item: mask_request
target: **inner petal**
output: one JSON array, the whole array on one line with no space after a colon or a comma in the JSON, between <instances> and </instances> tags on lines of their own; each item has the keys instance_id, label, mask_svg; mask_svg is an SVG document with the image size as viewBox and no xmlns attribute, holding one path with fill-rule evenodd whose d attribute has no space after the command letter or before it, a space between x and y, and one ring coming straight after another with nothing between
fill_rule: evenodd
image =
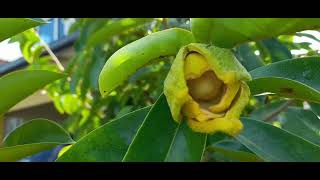
<instances>
[{"instance_id":1,"label":"inner petal","mask_svg":"<svg viewBox=\"0 0 320 180\"><path fill-rule=\"evenodd\" d=\"M184 105L183 110L185 115L190 118L201 122L225 116L225 112L221 112L215 113L210 110L211 106L219 103L222 99L224 95L227 91L227 86L218 78L213 70L211 70L209 65L205 57L198 53L192 53L188 54L185 60L184 70L186 82L188 87L189 94L193 99Z\"/></svg>"},{"instance_id":2,"label":"inner petal","mask_svg":"<svg viewBox=\"0 0 320 180\"><path fill-rule=\"evenodd\" d=\"M209 108L211 112L218 113L225 111L229 108L232 102L235 98L240 88L240 83L233 83L235 84L231 84L227 85L227 87L226 91L221 99L219 103L213 105Z\"/></svg>"},{"instance_id":3,"label":"inner petal","mask_svg":"<svg viewBox=\"0 0 320 180\"><path fill-rule=\"evenodd\" d=\"M201 101L210 101L220 97L222 93L223 89L222 90L224 83L220 80L219 80L213 71L208 71L204 73L199 77L199 78L187 80L187 85L189 89L189 93L192 97L194 100Z\"/></svg>"}]
</instances>

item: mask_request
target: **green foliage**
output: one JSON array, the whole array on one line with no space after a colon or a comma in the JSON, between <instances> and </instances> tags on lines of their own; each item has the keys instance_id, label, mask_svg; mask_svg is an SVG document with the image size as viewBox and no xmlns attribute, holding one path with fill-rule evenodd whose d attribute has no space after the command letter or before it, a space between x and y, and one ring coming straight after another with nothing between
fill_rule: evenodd
<instances>
[{"instance_id":1,"label":"green foliage","mask_svg":"<svg viewBox=\"0 0 320 180\"><path fill-rule=\"evenodd\" d=\"M206 135L204 134L196 133L189 129L185 122L178 124L172 118L171 113L164 95L161 95L145 118L142 124L129 147L123 160L124 162L137 161L185 161L201 161L204 150L206 139Z\"/></svg>"},{"instance_id":2,"label":"green foliage","mask_svg":"<svg viewBox=\"0 0 320 180\"><path fill-rule=\"evenodd\" d=\"M314 102L320 102L319 83L319 76L317 76L317 72L320 67L320 57L304 57L306 58L301 58L286 60L255 69L252 71L250 73L253 79L249 84L252 94L258 94L267 92L274 93L280 96L299 99Z\"/></svg>"},{"instance_id":3,"label":"green foliage","mask_svg":"<svg viewBox=\"0 0 320 180\"><path fill-rule=\"evenodd\" d=\"M46 22L40 19L22 18L0 18L0 27L2 27L0 33L0 41L2 41L24 31L29 29L43 24L46 23Z\"/></svg>"},{"instance_id":4,"label":"green foliage","mask_svg":"<svg viewBox=\"0 0 320 180\"><path fill-rule=\"evenodd\" d=\"M280 161L284 162L297 161L301 162L304 161L312 162L310 161L319 161L320 159L319 152L320 154L320 147L314 144L286 131L263 122L244 118L243 120L244 126L244 130L235 138L239 141L261 158L266 161L272 161L276 162Z\"/></svg>"},{"instance_id":5,"label":"green foliage","mask_svg":"<svg viewBox=\"0 0 320 180\"><path fill-rule=\"evenodd\" d=\"M274 37L285 34L289 34L308 29L316 29L320 27L320 18L191 18L191 29L197 41L203 43L211 43L217 46L227 48L231 48L242 43L264 39L268 39Z\"/></svg>"},{"instance_id":6,"label":"green foliage","mask_svg":"<svg viewBox=\"0 0 320 180\"><path fill-rule=\"evenodd\" d=\"M41 151L50 149L56 146L66 144L70 144L74 143L74 142L67 132L58 124L48 120L42 119L34 119L18 127L5 138L2 149L0 147L0 161L15 161L19 160L24 157L28 156Z\"/></svg>"},{"instance_id":7,"label":"green foliage","mask_svg":"<svg viewBox=\"0 0 320 180\"><path fill-rule=\"evenodd\" d=\"M14 130L5 140L0 151L0 161L15 161L55 146L72 144L56 161L63 162L150 161L172 162L177 161L243 162L282 161L320 161L319 130L320 99L318 71L320 63L319 52L311 47L310 42L295 42L295 38L302 37L320 42L314 35L301 31L320 28L319 18L266 18L262 19L246 18L206 18L200 19L158 18L106 18L100 19L80 18L71 26L70 33L79 31L79 37L74 45L75 54L68 62L63 73L58 69L49 55L43 56L44 48L32 27L43 24L34 19L0 19L5 29L0 31L0 41L12 36L11 42L19 42L22 53L29 64L26 70L14 72L0 78L0 116L17 103L41 88L45 89L59 112L68 116L61 125L41 119L31 121ZM252 96L248 105L241 115L249 118L242 118L244 128L238 136L231 137L221 133L211 134L204 134L193 132L184 120L179 124L173 121L163 90L163 82L170 68L171 63L179 49L192 42L199 42L232 49L240 63L249 71L253 79L248 83ZM295 54L293 50L306 50L306 53Z\"/></svg>"},{"instance_id":8,"label":"green foliage","mask_svg":"<svg viewBox=\"0 0 320 180\"><path fill-rule=\"evenodd\" d=\"M291 107L284 112L280 114L279 120L281 128L293 133L296 135L301 137L311 142L320 146L320 120L312 111L308 110L304 110L300 108L295 107Z\"/></svg>"},{"instance_id":9,"label":"green foliage","mask_svg":"<svg viewBox=\"0 0 320 180\"><path fill-rule=\"evenodd\" d=\"M32 63L40 58L40 56L43 51L44 47L39 43L40 41L40 40L35 31L33 30L35 29L30 29L28 30L23 32L11 38L10 41L11 43L15 42L19 42L21 51L26 61L31 64Z\"/></svg>"},{"instance_id":10,"label":"green foliage","mask_svg":"<svg viewBox=\"0 0 320 180\"><path fill-rule=\"evenodd\" d=\"M66 75L50 71L42 70L19 70L21 71L16 71L8 74L0 78L0 83L1 87L0 92L0 97L1 101L0 106L0 115L7 111L16 104L20 101L32 94L36 91L42 88L46 85L56 80L64 77Z\"/></svg>"},{"instance_id":11,"label":"green foliage","mask_svg":"<svg viewBox=\"0 0 320 180\"><path fill-rule=\"evenodd\" d=\"M175 28L170 29L154 33L129 44L115 52L107 61L105 65L100 74L99 79L100 91L104 97L105 96L108 95L112 90L118 86L130 76L140 68L154 60L168 56L172 56L176 54L182 46L184 46L195 41L190 31L188 31L183 29ZM142 49L141 53L138 52Z\"/></svg>"},{"instance_id":12,"label":"green foliage","mask_svg":"<svg viewBox=\"0 0 320 180\"><path fill-rule=\"evenodd\" d=\"M77 143L73 144L71 148L60 157L57 161L62 162L72 161L75 162L89 162L118 161L122 160L134 136L142 122L144 118L150 109L150 106L133 112L129 113L122 117L111 121L105 124L97 129L93 131L85 137L78 141Z\"/></svg>"}]
</instances>

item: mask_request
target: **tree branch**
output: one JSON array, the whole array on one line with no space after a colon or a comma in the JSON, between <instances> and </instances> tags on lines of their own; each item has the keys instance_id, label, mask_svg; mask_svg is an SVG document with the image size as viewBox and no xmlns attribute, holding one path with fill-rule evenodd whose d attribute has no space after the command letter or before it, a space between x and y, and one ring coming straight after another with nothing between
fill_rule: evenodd
<instances>
[{"instance_id":1,"label":"tree branch","mask_svg":"<svg viewBox=\"0 0 320 180\"><path fill-rule=\"evenodd\" d=\"M33 29L34 32L37 37L39 38L40 42L44 47L49 54L52 58L53 60L61 71L64 71L64 67L63 66L59 60L53 52L47 43L44 41L43 40L37 32Z\"/></svg>"},{"instance_id":2,"label":"tree branch","mask_svg":"<svg viewBox=\"0 0 320 180\"><path fill-rule=\"evenodd\" d=\"M296 101L292 99L290 100L289 100L280 106L278 109L273 112L262 121L270 121L279 114L283 111L285 110Z\"/></svg>"}]
</instances>

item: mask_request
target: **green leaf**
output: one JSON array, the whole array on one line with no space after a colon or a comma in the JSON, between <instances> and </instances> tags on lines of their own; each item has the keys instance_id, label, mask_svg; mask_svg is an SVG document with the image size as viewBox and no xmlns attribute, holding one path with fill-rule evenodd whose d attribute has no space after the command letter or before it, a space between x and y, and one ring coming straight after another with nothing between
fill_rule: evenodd
<instances>
[{"instance_id":1,"label":"green leaf","mask_svg":"<svg viewBox=\"0 0 320 180\"><path fill-rule=\"evenodd\" d=\"M142 25L153 20L153 18L126 18L116 21L110 21L104 25L104 26L94 33L92 34L88 40L88 46L91 47L95 46L101 43L109 41L113 36L120 34L128 30L128 29Z\"/></svg>"},{"instance_id":2,"label":"green leaf","mask_svg":"<svg viewBox=\"0 0 320 180\"><path fill-rule=\"evenodd\" d=\"M4 142L4 147L0 148L0 161L16 161L39 152L50 149L56 146L64 144L70 144L74 143L74 142L67 132L59 125L55 122L44 119L34 119L24 124L17 128L7 136Z\"/></svg>"},{"instance_id":3,"label":"green leaf","mask_svg":"<svg viewBox=\"0 0 320 180\"><path fill-rule=\"evenodd\" d=\"M0 114L4 113L20 101L32 94L36 91L42 88L46 85L58 79L65 77L65 75L63 74L50 71L42 70L20 70L8 74L0 78L0 101L1 99L0 106Z\"/></svg>"},{"instance_id":4,"label":"green leaf","mask_svg":"<svg viewBox=\"0 0 320 180\"><path fill-rule=\"evenodd\" d=\"M0 42L2 41L26 30L46 23L46 22L39 19L23 18L0 18L0 28L1 26L0 35Z\"/></svg>"},{"instance_id":5,"label":"green leaf","mask_svg":"<svg viewBox=\"0 0 320 180\"><path fill-rule=\"evenodd\" d=\"M254 95L268 92L270 93L274 93L280 96L299 99L314 102L320 102L320 84L318 83L320 80L320 76L318 75L318 71L320 67L320 57L307 57L301 58L293 59L282 61L258 68L250 72L253 80L248 83L252 94Z\"/></svg>"},{"instance_id":6,"label":"green leaf","mask_svg":"<svg viewBox=\"0 0 320 180\"><path fill-rule=\"evenodd\" d=\"M281 108L286 102L285 100L280 100L278 101L277 101L270 103L267 104L254 110L250 115L250 118L257 120L261 120L263 121L267 119L273 114Z\"/></svg>"},{"instance_id":7,"label":"green leaf","mask_svg":"<svg viewBox=\"0 0 320 180\"><path fill-rule=\"evenodd\" d=\"M92 55L92 60L93 62L90 68L90 86L95 90L99 90L99 86L98 84L99 80L99 75L105 63L105 59L106 55L103 50L102 48L95 48Z\"/></svg>"},{"instance_id":8,"label":"green leaf","mask_svg":"<svg viewBox=\"0 0 320 180\"><path fill-rule=\"evenodd\" d=\"M237 58L244 67L249 71L250 71L259 67L264 66L264 64L262 60L261 60L259 56L255 55L253 51L247 43L236 48L236 50L235 54Z\"/></svg>"},{"instance_id":9,"label":"green leaf","mask_svg":"<svg viewBox=\"0 0 320 180\"><path fill-rule=\"evenodd\" d=\"M231 48L239 44L247 42L254 41L276 37L283 34L288 34L293 33L298 31L315 29L320 27L320 18L191 18L191 29L197 41L197 42L209 44L211 43L214 45L225 48Z\"/></svg>"},{"instance_id":10,"label":"green leaf","mask_svg":"<svg viewBox=\"0 0 320 180\"><path fill-rule=\"evenodd\" d=\"M223 161L234 162L250 162L254 161L255 162L262 161L261 159L254 154L247 148L231 136L228 135L220 132L216 133L208 136L207 141L207 147L205 151L210 152L209 157L211 156L211 158L215 161L219 161L225 162Z\"/></svg>"},{"instance_id":11,"label":"green leaf","mask_svg":"<svg viewBox=\"0 0 320 180\"><path fill-rule=\"evenodd\" d=\"M291 59L292 57L292 55L289 49L284 45L277 39L275 38L271 38L273 39L268 39L257 42L262 46L263 46L270 55L272 63L273 62L282 61L282 60Z\"/></svg>"},{"instance_id":12,"label":"green leaf","mask_svg":"<svg viewBox=\"0 0 320 180\"><path fill-rule=\"evenodd\" d=\"M27 41L27 42L23 44L22 53L26 61L30 64L33 62L31 49L32 47L36 42L32 41Z\"/></svg>"},{"instance_id":13,"label":"green leaf","mask_svg":"<svg viewBox=\"0 0 320 180\"><path fill-rule=\"evenodd\" d=\"M214 153L215 155L216 153L220 154L229 159L232 161L239 162L259 162L264 161L256 155L252 153L245 150L239 149L239 147L234 147L235 145L239 145L233 141L222 141L215 144L211 145L207 147L207 150Z\"/></svg>"},{"instance_id":14,"label":"green leaf","mask_svg":"<svg viewBox=\"0 0 320 180\"><path fill-rule=\"evenodd\" d=\"M81 139L76 143L67 151L60 157L59 157L57 161L62 162L98 162L121 161L135 134L151 107L146 107L133 112L129 113L118 119L112 121L104 125L93 131L86 136Z\"/></svg>"},{"instance_id":15,"label":"green leaf","mask_svg":"<svg viewBox=\"0 0 320 180\"><path fill-rule=\"evenodd\" d=\"M277 162L282 161L286 162L297 161L320 161L320 147L293 134L269 124L258 121L245 118L241 118L244 125L244 128L240 134L235 138L240 142L257 155L261 158L266 161L272 161Z\"/></svg>"},{"instance_id":16,"label":"green leaf","mask_svg":"<svg viewBox=\"0 0 320 180\"><path fill-rule=\"evenodd\" d=\"M200 161L203 154L206 142L206 134L197 133L190 130L185 121L179 124L173 120L165 96L162 94L153 106L146 117L129 147L127 152L123 160L124 162L141 161L161 162L166 161L172 162L173 161Z\"/></svg>"},{"instance_id":17,"label":"green leaf","mask_svg":"<svg viewBox=\"0 0 320 180\"><path fill-rule=\"evenodd\" d=\"M313 112L314 113L318 116L320 116L320 104L316 103L309 103L310 107Z\"/></svg>"},{"instance_id":18,"label":"green leaf","mask_svg":"<svg viewBox=\"0 0 320 180\"><path fill-rule=\"evenodd\" d=\"M308 110L302 110L304 109L290 107L290 108L285 111L285 112L281 113L280 118L279 120L281 124L281 128L282 128L288 131L309 141L315 144L320 145L320 120L312 111Z\"/></svg>"},{"instance_id":19,"label":"green leaf","mask_svg":"<svg viewBox=\"0 0 320 180\"><path fill-rule=\"evenodd\" d=\"M199 162L201 159L203 155L205 149L206 143L206 136L205 134L197 133L193 132L188 126L186 121L183 121L180 125L173 140L169 151L165 160L167 162L191 162L189 161Z\"/></svg>"},{"instance_id":20,"label":"green leaf","mask_svg":"<svg viewBox=\"0 0 320 180\"><path fill-rule=\"evenodd\" d=\"M176 28L172 28L154 33L133 42L123 47L116 52L108 59L101 72L99 76L99 83L100 93L104 96L110 93L114 89L121 84L126 80L139 69L155 60L165 56L172 56L176 54L182 46L186 45L194 41L193 36L191 32L183 29Z\"/></svg>"}]
</instances>

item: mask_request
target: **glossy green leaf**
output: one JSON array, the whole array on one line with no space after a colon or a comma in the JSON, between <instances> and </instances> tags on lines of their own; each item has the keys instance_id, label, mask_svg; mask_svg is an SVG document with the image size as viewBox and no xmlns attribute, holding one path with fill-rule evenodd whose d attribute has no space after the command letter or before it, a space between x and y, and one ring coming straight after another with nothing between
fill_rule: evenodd
<instances>
[{"instance_id":1,"label":"glossy green leaf","mask_svg":"<svg viewBox=\"0 0 320 180\"><path fill-rule=\"evenodd\" d=\"M197 133L193 132L188 126L186 121L183 121L180 125L173 140L169 151L165 160L167 162L192 162L192 161L196 162L200 161L203 155L205 149L206 143L206 136L205 134Z\"/></svg>"},{"instance_id":2,"label":"glossy green leaf","mask_svg":"<svg viewBox=\"0 0 320 180\"><path fill-rule=\"evenodd\" d=\"M67 132L59 125L55 122L44 119L34 119L22 125L17 128L6 137L4 141L4 147L0 148L0 161L16 161L39 152L53 148L56 146L64 144L70 144L74 143L74 142Z\"/></svg>"},{"instance_id":3,"label":"glossy green leaf","mask_svg":"<svg viewBox=\"0 0 320 180\"><path fill-rule=\"evenodd\" d=\"M250 118L257 120L259 120L263 121L267 119L273 114L277 111L284 105L286 101L284 100L280 100L278 101L272 102L262 106L256 109L250 114Z\"/></svg>"},{"instance_id":4,"label":"glossy green leaf","mask_svg":"<svg viewBox=\"0 0 320 180\"><path fill-rule=\"evenodd\" d=\"M86 136L81 139L76 143L56 161L63 162L100 162L121 161L124 155L136 132L142 123L146 115L150 109L150 107L147 107L127 114L119 118L120 119L113 120L106 124L93 131Z\"/></svg>"},{"instance_id":5,"label":"glossy green leaf","mask_svg":"<svg viewBox=\"0 0 320 180\"><path fill-rule=\"evenodd\" d=\"M318 71L320 67L320 57L307 57L301 58L293 59L282 61L258 68L250 72L253 80L248 83L252 94L254 95L267 92L271 93L275 93L280 96L299 99L314 102L320 102L320 76L318 75Z\"/></svg>"},{"instance_id":6,"label":"glossy green leaf","mask_svg":"<svg viewBox=\"0 0 320 180\"><path fill-rule=\"evenodd\" d=\"M42 88L46 85L58 79L65 77L65 75L63 74L50 71L42 70L19 70L21 71L16 71L8 74L0 78L0 101L1 99L0 106L0 114L3 114L20 101Z\"/></svg>"},{"instance_id":7,"label":"glossy green leaf","mask_svg":"<svg viewBox=\"0 0 320 180\"><path fill-rule=\"evenodd\" d=\"M206 134L196 133L189 129L185 121L179 124L173 120L165 96L162 94L148 114L129 147L127 152L123 160L125 162L147 162L161 162L166 161L170 162L175 161L200 161L203 154L206 142Z\"/></svg>"},{"instance_id":8,"label":"glossy green leaf","mask_svg":"<svg viewBox=\"0 0 320 180\"><path fill-rule=\"evenodd\" d=\"M282 128L288 131L309 141L320 146L320 120L313 112L309 110L305 110L298 108L290 107L290 108L285 111L285 112L281 113L280 118L279 120L281 124L281 128Z\"/></svg>"},{"instance_id":9,"label":"glossy green leaf","mask_svg":"<svg viewBox=\"0 0 320 180\"><path fill-rule=\"evenodd\" d=\"M215 154L215 153L219 153L217 154L222 155L232 162L259 162L264 161L256 155L252 153L245 150L241 149L238 147L234 147L236 144L236 146L239 144L237 144L233 141L221 141L207 147L207 150Z\"/></svg>"},{"instance_id":10,"label":"glossy green leaf","mask_svg":"<svg viewBox=\"0 0 320 180\"><path fill-rule=\"evenodd\" d=\"M292 134L285 130L283 130L274 126L263 122L245 118L241 118L244 125L244 128L240 134L235 138L240 142L257 155L262 159L266 161L273 161L277 162L282 161L282 162L303 161L320 161L320 147L312 143Z\"/></svg>"},{"instance_id":11,"label":"glossy green leaf","mask_svg":"<svg viewBox=\"0 0 320 180\"><path fill-rule=\"evenodd\" d=\"M153 18L126 18L116 21L109 21L101 28L90 36L88 40L88 46L91 47L96 46L97 44L109 41L113 36L120 34L128 30L128 29L142 25L153 20Z\"/></svg>"},{"instance_id":12,"label":"glossy green leaf","mask_svg":"<svg viewBox=\"0 0 320 180\"><path fill-rule=\"evenodd\" d=\"M228 135L220 132L210 135L208 135L207 142L207 146L206 151L209 152L209 157L211 157L210 161L211 160L221 162L251 162L262 161L261 159L254 154L247 148L231 136Z\"/></svg>"},{"instance_id":13,"label":"glossy green leaf","mask_svg":"<svg viewBox=\"0 0 320 180\"><path fill-rule=\"evenodd\" d=\"M210 44L211 43L214 45L225 48L231 48L239 44L251 41L255 41L264 39L268 39L280 35L293 33L298 31L315 29L320 27L320 18L191 18L191 29L197 41L197 42Z\"/></svg>"},{"instance_id":14,"label":"glossy green leaf","mask_svg":"<svg viewBox=\"0 0 320 180\"><path fill-rule=\"evenodd\" d=\"M183 29L177 28L173 28L154 33L133 42L123 47L116 52L108 59L101 72L99 76L99 85L100 91L103 96L107 95L114 89L121 84L126 80L139 69L155 60L165 56L172 56L176 54L182 46L186 45L194 41L193 36L191 32Z\"/></svg>"},{"instance_id":15,"label":"glossy green leaf","mask_svg":"<svg viewBox=\"0 0 320 180\"><path fill-rule=\"evenodd\" d=\"M232 137L222 132L217 132L213 134L208 136L207 139L207 144L210 145L217 143L221 141L227 140L231 140L229 139L232 138Z\"/></svg>"},{"instance_id":16,"label":"glossy green leaf","mask_svg":"<svg viewBox=\"0 0 320 180\"><path fill-rule=\"evenodd\" d=\"M311 103L313 102L309 103L310 107L313 112L314 113L318 116L320 116L320 104L316 103Z\"/></svg>"},{"instance_id":17,"label":"glossy green leaf","mask_svg":"<svg viewBox=\"0 0 320 180\"><path fill-rule=\"evenodd\" d=\"M248 44L244 44L236 48L236 50L235 54L237 58L244 67L249 71L250 71L259 67L264 66L264 64L260 57L255 54L253 50L252 50Z\"/></svg>"},{"instance_id":18,"label":"glossy green leaf","mask_svg":"<svg viewBox=\"0 0 320 180\"><path fill-rule=\"evenodd\" d=\"M289 49L277 39L275 38L271 38L273 39L268 39L258 42L260 45L261 46L270 54L271 62L276 62L292 58L292 55Z\"/></svg>"},{"instance_id":19,"label":"glossy green leaf","mask_svg":"<svg viewBox=\"0 0 320 180\"><path fill-rule=\"evenodd\" d=\"M45 23L46 22L40 19L22 18L0 18L0 28L1 26L0 35L0 41L2 41L26 30L40 25Z\"/></svg>"}]
</instances>

